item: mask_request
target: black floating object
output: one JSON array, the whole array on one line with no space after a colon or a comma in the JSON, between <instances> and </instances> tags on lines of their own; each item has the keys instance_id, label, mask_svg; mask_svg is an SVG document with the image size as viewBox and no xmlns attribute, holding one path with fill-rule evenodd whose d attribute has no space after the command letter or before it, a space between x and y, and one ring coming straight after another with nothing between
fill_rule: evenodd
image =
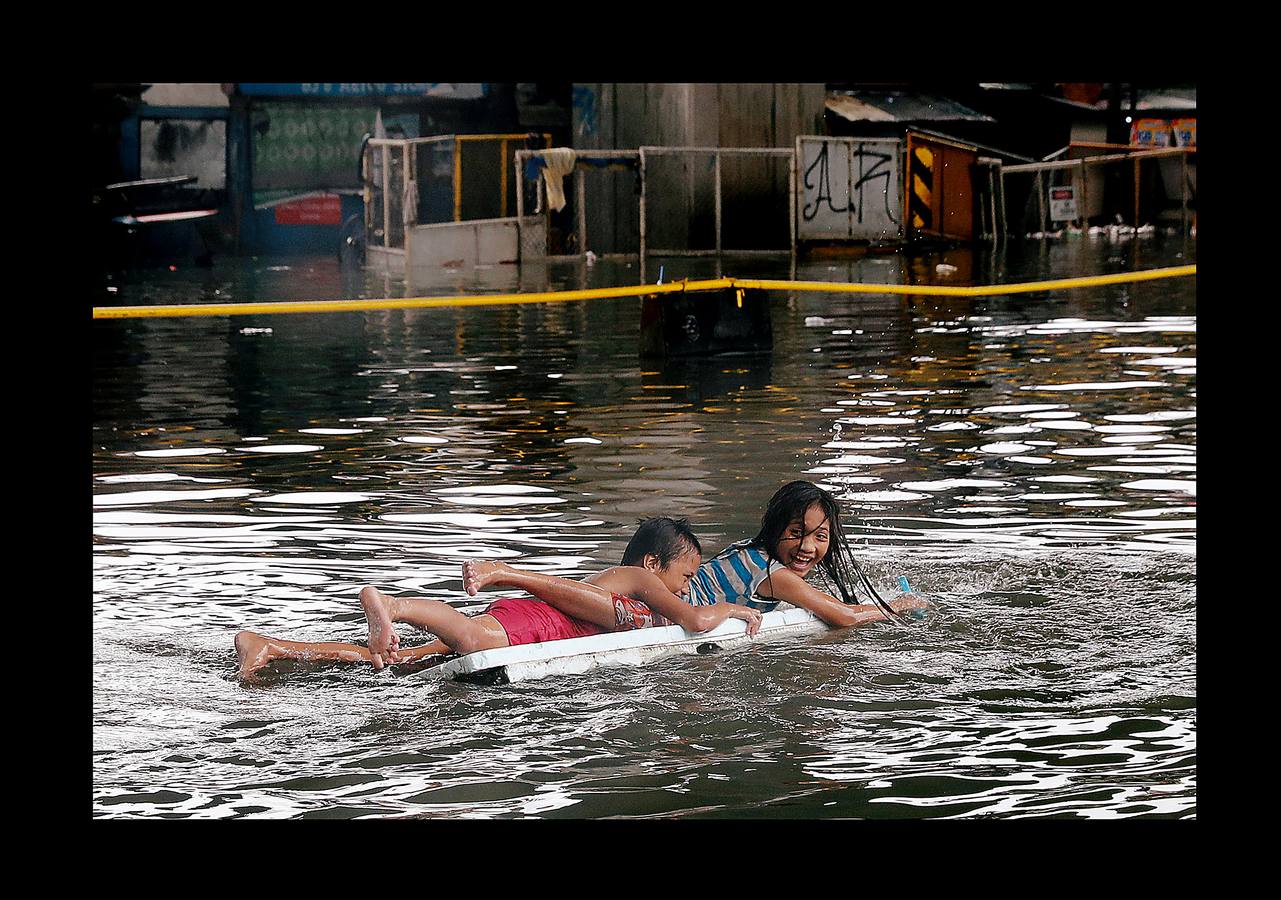
<instances>
[{"instance_id":1,"label":"black floating object","mask_svg":"<svg viewBox=\"0 0 1281 900\"><path fill-rule=\"evenodd\" d=\"M468 683L485 686L505 685L511 683L504 666L499 666L491 669L487 669L472 673L461 674L456 676L456 680Z\"/></svg>"},{"instance_id":2,"label":"black floating object","mask_svg":"<svg viewBox=\"0 0 1281 900\"><path fill-rule=\"evenodd\" d=\"M765 291L729 288L718 290L651 295L642 298L640 354L645 357L670 357L735 352L769 352L772 348L772 332L769 297Z\"/></svg>"}]
</instances>

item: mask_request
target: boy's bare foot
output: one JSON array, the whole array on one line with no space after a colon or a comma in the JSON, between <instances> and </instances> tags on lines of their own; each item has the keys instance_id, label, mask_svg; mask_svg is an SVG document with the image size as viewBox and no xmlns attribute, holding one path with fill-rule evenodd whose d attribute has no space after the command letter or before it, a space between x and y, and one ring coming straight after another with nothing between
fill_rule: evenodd
<instances>
[{"instance_id":1,"label":"boy's bare foot","mask_svg":"<svg viewBox=\"0 0 1281 900\"><path fill-rule=\"evenodd\" d=\"M381 670L386 664L398 661L399 638L394 629L389 607L391 599L372 586L364 588L360 593L359 599L366 616L369 628L368 645L372 664L375 670Z\"/></svg>"},{"instance_id":2,"label":"boy's bare foot","mask_svg":"<svg viewBox=\"0 0 1281 900\"><path fill-rule=\"evenodd\" d=\"M256 672L267 664L273 659L269 639L264 636L248 631L241 631L234 637L234 643L239 663L237 677L241 680L252 680Z\"/></svg>"},{"instance_id":3,"label":"boy's bare foot","mask_svg":"<svg viewBox=\"0 0 1281 900\"><path fill-rule=\"evenodd\" d=\"M495 561L479 560L469 560L463 564L463 584L468 595L474 595L481 589L491 584L500 583L502 578L511 571L507 564Z\"/></svg>"}]
</instances>

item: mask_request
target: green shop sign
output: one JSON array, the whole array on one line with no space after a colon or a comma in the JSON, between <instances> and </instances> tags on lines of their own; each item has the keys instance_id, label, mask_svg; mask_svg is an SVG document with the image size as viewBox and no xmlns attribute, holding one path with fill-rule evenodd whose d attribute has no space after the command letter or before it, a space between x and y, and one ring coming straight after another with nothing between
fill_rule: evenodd
<instances>
[{"instance_id":1,"label":"green shop sign","mask_svg":"<svg viewBox=\"0 0 1281 900\"><path fill-rule=\"evenodd\" d=\"M264 104L254 107L252 122L253 148L253 183L256 191L289 189L312 190L323 188L354 188L359 186L358 166L361 143L364 134L373 132L376 108L323 105L310 106L294 103Z\"/></svg>"}]
</instances>

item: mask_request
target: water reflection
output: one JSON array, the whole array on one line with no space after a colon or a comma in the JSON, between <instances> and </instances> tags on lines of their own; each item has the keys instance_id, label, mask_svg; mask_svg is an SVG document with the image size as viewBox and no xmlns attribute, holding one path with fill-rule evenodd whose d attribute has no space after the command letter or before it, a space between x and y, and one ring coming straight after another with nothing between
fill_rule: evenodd
<instances>
[{"instance_id":1,"label":"water reflection","mask_svg":"<svg viewBox=\"0 0 1281 900\"><path fill-rule=\"evenodd\" d=\"M94 326L94 814L203 817L1120 816L1174 817L1195 814L1196 282L1181 280L1023 296L950 300L799 293L774 295L772 354L658 361L637 356L638 303L620 301L329 315L103 322ZM360 639L356 592L365 584L444 599L470 611L493 599L463 594L458 563L471 555L523 560L540 570L577 576L617 561L640 516L688 514L709 551L755 533L764 501L779 483L801 476L821 481L840 497L868 575L887 588L902 574L941 606L922 627L825 634L807 642L491 689L350 668L284 670L267 687L245 688L231 680L230 636L243 627L307 639ZM197 274L153 273L112 295L119 303L452 293L631 282L638 273L621 263L446 273L428 286L372 275L353 281L322 261L230 265ZM1177 242L1106 246L1084 241L907 260L898 256L800 263L797 278L922 283L1012 281L1186 262L1189 247ZM710 260L668 260L667 279L707 276ZM779 277L775 264L755 260L733 275Z\"/></svg>"}]
</instances>

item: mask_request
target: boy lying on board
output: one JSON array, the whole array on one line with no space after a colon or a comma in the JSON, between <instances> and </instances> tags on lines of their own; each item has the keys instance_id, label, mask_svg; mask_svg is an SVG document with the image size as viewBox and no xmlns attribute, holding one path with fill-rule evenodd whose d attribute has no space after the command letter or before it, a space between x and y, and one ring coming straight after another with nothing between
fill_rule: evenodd
<instances>
[{"instance_id":1,"label":"boy lying on board","mask_svg":"<svg viewBox=\"0 0 1281 900\"><path fill-rule=\"evenodd\" d=\"M761 616L757 610L730 602L695 606L681 599L702 561L701 545L685 520L659 516L642 522L626 548L620 565L589 576L581 582L514 569L498 562L467 562L464 567L464 586L470 595L489 584L501 584L527 591L538 598L500 598L478 615L468 616L444 601L418 597L394 597L367 585L358 595L369 625L368 647L350 643L290 641L241 630L235 637L239 679L250 680L266 665L281 658L308 661L369 662L378 670L390 663L407 663L440 654L467 654L482 650L674 623L693 633L710 630L730 617L746 621L749 635L758 632ZM436 640L418 647L401 649L393 624L407 623L436 635Z\"/></svg>"}]
</instances>

